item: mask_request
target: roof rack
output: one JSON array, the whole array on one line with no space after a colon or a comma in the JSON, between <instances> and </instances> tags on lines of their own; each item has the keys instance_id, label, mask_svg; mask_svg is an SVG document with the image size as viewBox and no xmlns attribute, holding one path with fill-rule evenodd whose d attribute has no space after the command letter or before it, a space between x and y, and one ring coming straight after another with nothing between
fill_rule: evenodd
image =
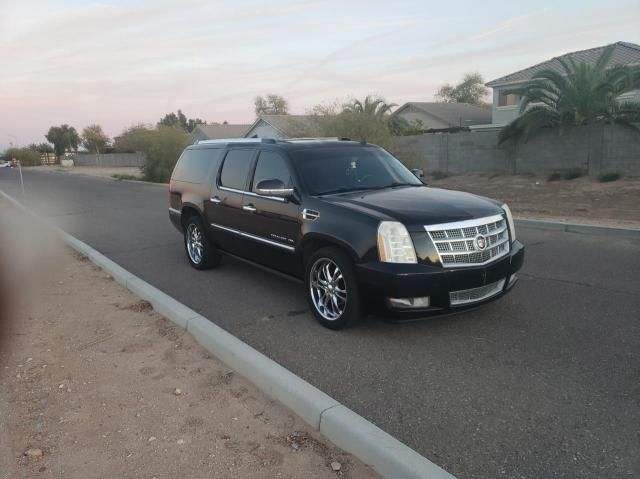
<instances>
[{"instance_id":1,"label":"roof rack","mask_svg":"<svg viewBox=\"0 0 640 479\"><path fill-rule=\"evenodd\" d=\"M241 143L274 143L277 141L272 138L231 138L229 139L222 139L204 140L200 140L194 144L218 144Z\"/></svg>"},{"instance_id":2,"label":"roof rack","mask_svg":"<svg viewBox=\"0 0 640 479\"><path fill-rule=\"evenodd\" d=\"M281 141L291 142L295 142L316 141L353 141L349 138L345 137L310 137L306 138L304 137L302 138L289 138Z\"/></svg>"}]
</instances>

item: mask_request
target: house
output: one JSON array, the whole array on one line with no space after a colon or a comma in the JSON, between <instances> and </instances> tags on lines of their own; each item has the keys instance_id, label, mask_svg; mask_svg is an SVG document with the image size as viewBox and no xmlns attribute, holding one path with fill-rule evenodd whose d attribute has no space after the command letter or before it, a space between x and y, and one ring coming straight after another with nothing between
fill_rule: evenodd
<instances>
[{"instance_id":1,"label":"house","mask_svg":"<svg viewBox=\"0 0 640 479\"><path fill-rule=\"evenodd\" d=\"M491 110L467 103L420 102L408 102L397 109L392 116L401 118L412 124L420 120L424 130L435 129L433 130L443 129L465 127L481 124L486 124L491 122Z\"/></svg>"},{"instance_id":2,"label":"house","mask_svg":"<svg viewBox=\"0 0 640 479\"><path fill-rule=\"evenodd\" d=\"M276 139L297 138L311 138L321 136L320 128L317 121L316 117L312 115L261 115L248 129L244 135L245 138L272 138Z\"/></svg>"},{"instance_id":3,"label":"house","mask_svg":"<svg viewBox=\"0 0 640 479\"><path fill-rule=\"evenodd\" d=\"M492 124L501 126L505 125L519 116L520 97L507 91L516 88L531 80L535 74L543 70L550 69L565 74L559 59L566 61L571 59L578 63L583 62L594 64L603 52L610 44L585 50L571 52L499 78L486 83L486 86L493 89ZM613 43L614 49L610 65L640 65L640 46L632 43L624 42ZM640 101L640 90L624 95L625 100L631 100Z\"/></svg>"},{"instance_id":4,"label":"house","mask_svg":"<svg viewBox=\"0 0 640 479\"><path fill-rule=\"evenodd\" d=\"M216 123L212 124L201 124L196 126L190 134L191 142L194 143L203 140L234 138L242 138L251 125L245 124L219 124Z\"/></svg>"}]
</instances>

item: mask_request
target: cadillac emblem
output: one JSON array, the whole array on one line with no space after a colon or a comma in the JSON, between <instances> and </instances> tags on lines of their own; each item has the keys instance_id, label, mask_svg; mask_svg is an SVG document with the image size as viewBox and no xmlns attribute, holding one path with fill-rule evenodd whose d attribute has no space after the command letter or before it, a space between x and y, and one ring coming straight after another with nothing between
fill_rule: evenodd
<instances>
[{"instance_id":1,"label":"cadillac emblem","mask_svg":"<svg viewBox=\"0 0 640 479\"><path fill-rule=\"evenodd\" d=\"M475 238L474 242L476 250L481 251L485 250L487 245L487 241L484 235L479 235Z\"/></svg>"}]
</instances>

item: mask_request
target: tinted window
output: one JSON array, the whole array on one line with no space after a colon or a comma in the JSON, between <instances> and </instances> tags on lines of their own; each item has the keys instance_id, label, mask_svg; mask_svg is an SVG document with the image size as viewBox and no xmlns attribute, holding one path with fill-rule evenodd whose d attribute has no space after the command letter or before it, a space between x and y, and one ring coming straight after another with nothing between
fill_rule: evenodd
<instances>
[{"instance_id":1,"label":"tinted window","mask_svg":"<svg viewBox=\"0 0 640 479\"><path fill-rule=\"evenodd\" d=\"M173 179L180 181L195 183L202 183L206 180L211 169L214 165L217 167L222 149L188 149L183 152L175 168L173 175Z\"/></svg>"},{"instance_id":2,"label":"tinted window","mask_svg":"<svg viewBox=\"0 0 640 479\"><path fill-rule=\"evenodd\" d=\"M254 150L231 150L226 156L224 162L220 178L220 182L221 186L242 190L245 190L246 180L254 153Z\"/></svg>"},{"instance_id":3,"label":"tinted window","mask_svg":"<svg viewBox=\"0 0 640 479\"><path fill-rule=\"evenodd\" d=\"M292 155L298 172L309 189L311 194L325 194L336 192L386 188L399 185L414 185L418 186L423 184L401 162L380 148L372 147L338 147L336 148L321 148L295 151Z\"/></svg>"},{"instance_id":4,"label":"tinted window","mask_svg":"<svg viewBox=\"0 0 640 479\"><path fill-rule=\"evenodd\" d=\"M291 187L293 183L289 169L285 159L283 157L276 153L268 151L262 151L258 159L254 175L253 184L253 191L256 192L257 185L264 180L278 179L282 181L286 187Z\"/></svg>"}]
</instances>

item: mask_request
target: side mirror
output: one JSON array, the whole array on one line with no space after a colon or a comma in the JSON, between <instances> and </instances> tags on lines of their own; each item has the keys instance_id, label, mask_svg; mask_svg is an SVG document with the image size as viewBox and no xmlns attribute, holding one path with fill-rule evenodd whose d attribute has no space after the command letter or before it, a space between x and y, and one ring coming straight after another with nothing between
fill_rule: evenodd
<instances>
[{"instance_id":1,"label":"side mirror","mask_svg":"<svg viewBox=\"0 0 640 479\"><path fill-rule=\"evenodd\" d=\"M277 179L270 179L266 180L263 180L258 183L256 187L256 191L258 195L265 196L269 196L283 198L287 198L293 195L294 189L292 188L288 188L281 180Z\"/></svg>"},{"instance_id":2,"label":"side mirror","mask_svg":"<svg viewBox=\"0 0 640 479\"><path fill-rule=\"evenodd\" d=\"M424 171L421 169L411 169L411 171L418 179L423 180L424 178Z\"/></svg>"}]
</instances>

